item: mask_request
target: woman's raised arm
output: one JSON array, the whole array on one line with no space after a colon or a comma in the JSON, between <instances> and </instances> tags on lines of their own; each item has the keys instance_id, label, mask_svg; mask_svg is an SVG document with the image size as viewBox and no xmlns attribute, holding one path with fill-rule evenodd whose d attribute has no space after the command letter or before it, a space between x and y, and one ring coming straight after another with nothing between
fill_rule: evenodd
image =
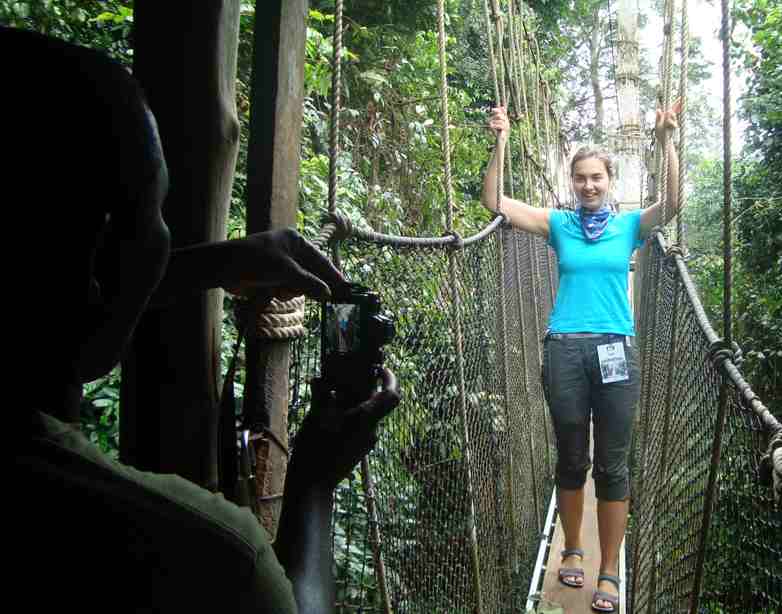
<instances>
[{"instance_id":1,"label":"woman's raised arm","mask_svg":"<svg viewBox=\"0 0 782 614\"><path fill-rule=\"evenodd\" d=\"M497 170L504 162L504 153L510 128L505 107L492 108L489 120L489 127L497 133L497 145L490 161L484 178L482 194L482 204L491 211L497 211ZM512 198L508 197L503 194L500 206L502 213L506 215L511 225L516 228L523 230L548 238L549 232L549 216L550 210L546 208L537 208Z\"/></svg>"}]
</instances>

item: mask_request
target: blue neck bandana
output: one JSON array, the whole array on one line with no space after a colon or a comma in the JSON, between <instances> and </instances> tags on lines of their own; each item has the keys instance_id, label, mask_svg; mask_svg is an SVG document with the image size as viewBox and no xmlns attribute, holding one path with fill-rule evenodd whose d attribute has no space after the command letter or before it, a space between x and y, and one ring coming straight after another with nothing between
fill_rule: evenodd
<instances>
[{"instance_id":1,"label":"blue neck bandana","mask_svg":"<svg viewBox=\"0 0 782 614\"><path fill-rule=\"evenodd\" d=\"M597 211L592 211L584 207L579 204L576 208L576 212L579 216L583 233L585 237L588 241L597 241L606 229L609 220L613 213L612 207L608 204L603 204Z\"/></svg>"}]
</instances>

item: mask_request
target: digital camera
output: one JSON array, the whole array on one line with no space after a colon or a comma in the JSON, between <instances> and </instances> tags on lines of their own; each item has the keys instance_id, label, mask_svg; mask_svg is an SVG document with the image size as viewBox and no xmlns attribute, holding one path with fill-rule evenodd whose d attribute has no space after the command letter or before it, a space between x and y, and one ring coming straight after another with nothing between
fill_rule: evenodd
<instances>
[{"instance_id":1,"label":"digital camera","mask_svg":"<svg viewBox=\"0 0 782 614\"><path fill-rule=\"evenodd\" d=\"M395 335L394 322L388 317L381 314L381 303L378 294L359 284L348 284L343 291L333 295L331 301L323 303L321 322L321 378L326 387L335 394L338 406L346 408L352 407L369 398L377 389L378 379L384 360L383 348Z\"/></svg>"}]
</instances>

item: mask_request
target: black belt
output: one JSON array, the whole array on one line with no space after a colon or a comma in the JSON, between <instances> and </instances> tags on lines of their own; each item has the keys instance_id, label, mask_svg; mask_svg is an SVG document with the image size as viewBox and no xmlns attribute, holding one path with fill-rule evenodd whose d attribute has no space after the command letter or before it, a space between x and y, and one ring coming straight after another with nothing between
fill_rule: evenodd
<instances>
[{"instance_id":1,"label":"black belt","mask_svg":"<svg viewBox=\"0 0 782 614\"><path fill-rule=\"evenodd\" d=\"M556 339L573 339L596 338L608 337L621 338L627 342L628 346L632 346L632 337L614 333L548 333L545 338Z\"/></svg>"}]
</instances>

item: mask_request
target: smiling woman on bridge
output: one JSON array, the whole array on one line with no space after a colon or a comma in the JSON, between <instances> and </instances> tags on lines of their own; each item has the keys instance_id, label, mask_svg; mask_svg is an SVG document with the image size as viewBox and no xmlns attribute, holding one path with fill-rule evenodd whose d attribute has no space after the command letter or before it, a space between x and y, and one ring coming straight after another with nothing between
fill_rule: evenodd
<instances>
[{"instance_id":1,"label":"smiling woman on bridge","mask_svg":"<svg viewBox=\"0 0 782 614\"><path fill-rule=\"evenodd\" d=\"M572 187L576 200L575 211L534 207L498 193L497 176L502 164L510 127L505 107L492 108L488 126L497 133L497 146L484 178L482 201L486 207L495 212L498 205L512 227L542 236L556 252L559 264L559 287L544 341L543 384L557 441L556 485L565 541L559 578L564 585L579 589L584 586L583 555L581 532L586 477L591 465L588 448L590 416L594 426L594 468L601 561L592 608L600 612L618 612L618 563L620 546L626 529L629 495L628 455L633 419L640 395L639 360L633 320L628 297L629 260L654 227L668 222L678 212L678 159L669 135L677 128L677 116L682 106L677 102L668 110L657 110L655 131L658 140L669 152L667 207L657 204L641 210L620 212L609 196L615 172L609 153L584 147L576 152L570 164Z\"/></svg>"}]
</instances>

